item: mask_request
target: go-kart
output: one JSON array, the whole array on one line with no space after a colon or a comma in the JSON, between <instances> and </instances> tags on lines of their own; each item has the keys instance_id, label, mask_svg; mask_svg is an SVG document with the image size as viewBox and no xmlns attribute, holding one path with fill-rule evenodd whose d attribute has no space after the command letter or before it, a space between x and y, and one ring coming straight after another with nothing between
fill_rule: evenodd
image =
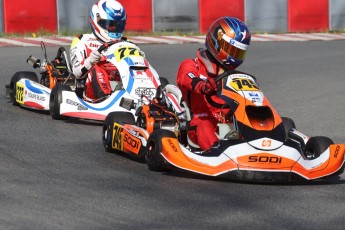
<instances>
[{"instance_id":1,"label":"go-kart","mask_svg":"<svg viewBox=\"0 0 345 230\"><path fill-rule=\"evenodd\" d=\"M60 47L56 58L52 62L48 61L44 45L41 46L45 54L45 58L42 62L38 59L30 56L27 62L35 68L40 68L41 79L39 83L35 72L23 71L14 74L9 85L6 85L8 98L10 98L14 105L20 105L27 108L50 111L51 118L59 120L73 117L103 121L108 113L114 111L128 111L128 106L132 106L131 102L137 105L145 102L140 98L143 93L150 99L156 92L156 88L161 84L166 85L169 81L165 78L160 78L155 70L149 63L142 52L135 44L128 42L123 42L113 43L109 42L102 45L98 50L105 56L105 60L93 66L97 69L97 73L107 74L110 72L117 76L117 79L112 78L110 82L112 89L111 95L95 100L86 97L84 88L85 86L85 80L75 78L71 71L66 52L64 48ZM61 60L62 65L55 65L56 60ZM61 66L65 66L64 72L61 72ZM130 109L134 115L135 110Z\"/></svg>"},{"instance_id":2,"label":"go-kart","mask_svg":"<svg viewBox=\"0 0 345 230\"><path fill-rule=\"evenodd\" d=\"M56 57L52 61L48 60L45 44L41 41L41 47L44 54L44 59L42 60L30 55L26 62L35 69L38 69L41 76L39 80L35 71L21 71L17 72L13 75L9 84L5 85L6 89L6 98L10 99L13 105L19 105L31 109L49 111L50 94L52 89L57 85L65 84L68 85L73 85L73 81L69 67L69 60L65 48L61 47L58 49Z\"/></svg>"},{"instance_id":3,"label":"go-kart","mask_svg":"<svg viewBox=\"0 0 345 230\"><path fill-rule=\"evenodd\" d=\"M104 121L102 136L103 145L108 152L120 151L133 156L145 159L149 169L155 171L163 171L177 169L205 175L258 182L282 182L286 181L326 179L342 173L344 169L344 160L345 144L334 144L330 138L322 136L309 137L297 130L293 120L286 117L281 117L273 107L260 89L254 76L238 71L227 71L217 77L217 94L225 101L224 108L231 108L232 114L222 114L230 118L219 121L218 128L219 145L206 151L201 151L198 145L192 142L187 135L188 125L191 115L185 102L179 101L183 109L182 113L174 110L165 98L166 94L160 93L147 105L143 105L136 111L137 119L131 114L123 112L111 112Z\"/></svg>"}]
</instances>

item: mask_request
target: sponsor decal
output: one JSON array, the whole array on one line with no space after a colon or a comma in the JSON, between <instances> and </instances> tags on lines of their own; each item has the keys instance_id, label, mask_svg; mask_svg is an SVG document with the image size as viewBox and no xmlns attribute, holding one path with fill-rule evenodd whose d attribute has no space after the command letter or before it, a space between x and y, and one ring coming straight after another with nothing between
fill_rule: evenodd
<instances>
[{"instance_id":1,"label":"sponsor decal","mask_svg":"<svg viewBox=\"0 0 345 230\"><path fill-rule=\"evenodd\" d=\"M24 88L21 84L20 86L17 82L16 87L16 101L19 103L23 104L24 102Z\"/></svg>"},{"instance_id":2,"label":"sponsor decal","mask_svg":"<svg viewBox=\"0 0 345 230\"><path fill-rule=\"evenodd\" d=\"M258 91L259 89L254 82L250 79L234 78L230 83L230 87L238 91L240 90L245 91Z\"/></svg>"},{"instance_id":3,"label":"sponsor decal","mask_svg":"<svg viewBox=\"0 0 345 230\"><path fill-rule=\"evenodd\" d=\"M188 76L192 79L196 77L192 72L187 73Z\"/></svg>"},{"instance_id":4,"label":"sponsor decal","mask_svg":"<svg viewBox=\"0 0 345 230\"><path fill-rule=\"evenodd\" d=\"M154 91L152 91L156 89L150 88L145 88L139 87L135 90L135 94L139 96L145 95L146 96L150 97L150 98L154 95Z\"/></svg>"},{"instance_id":5,"label":"sponsor decal","mask_svg":"<svg viewBox=\"0 0 345 230\"><path fill-rule=\"evenodd\" d=\"M137 49L133 47L122 47L118 49L117 49L114 54L114 55L119 63L123 58L125 58L131 56L143 56L142 52L141 52Z\"/></svg>"},{"instance_id":6,"label":"sponsor decal","mask_svg":"<svg viewBox=\"0 0 345 230\"><path fill-rule=\"evenodd\" d=\"M262 99L261 95L257 94L259 93L249 92L248 94L250 98L250 100L254 103L262 103Z\"/></svg>"},{"instance_id":7,"label":"sponsor decal","mask_svg":"<svg viewBox=\"0 0 345 230\"><path fill-rule=\"evenodd\" d=\"M98 44L90 43L90 47L98 48L100 45Z\"/></svg>"},{"instance_id":8,"label":"sponsor decal","mask_svg":"<svg viewBox=\"0 0 345 230\"><path fill-rule=\"evenodd\" d=\"M198 114L194 114L198 117L208 117L208 114L206 113L202 113Z\"/></svg>"},{"instance_id":9,"label":"sponsor decal","mask_svg":"<svg viewBox=\"0 0 345 230\"><path fill-rule=\"evenodd\" d=\"M272 164L278 164L282 163L282 157L277 157L271 156L273 157L263 156L249 156L248 161L249 162L265 163Z\"/></svg>"},{"instance_id":10,"label":"sponsor decal","mask_svg":"<svg viewBox=\"0 0 345 230\"><path fill-rule=\"evenodd\" d=\"M43 96L38 95L30 92L29 92L25 94L26 96L32 99L41 101L45 101L45 97Z\"/></svg>"},{"instance_id":11,"label":"sponsor decal","mask_svg":"<svg viewBox=\"0 0 345 230\"><path fill-rule=\"evenodd\" d=\"M143 62L134 62L134 64L135 66L140 65L141 66L145 66L145 63Z\"/></svg>"},{"instance_id":12,"label":"sponsor decal","mask_svg":"<svg viewBox=\"0 0 345 230\"><path fill-rule=\"evenodd\" d=\"M128 147L126 148L132 150L132 151L137 153L140 148L141 144L140 144L141 142L136 138L131 136L127 133L125 133L123 139L123 143Z\"/></svg>"},{"instance_id":13,"label":"sponsor decal","mask_svg":"<svg viewBox=\"0 0 345 230\"><path fill-rule=\"evenodd\" d=\"M272 141L270 140L262 140L262 147L271 147Z\"/></svg>"},{"instance_id":14,"label":"sponsor decal","mask_svg":"<svg viewBox=\"0 0 345 230\"><path fill-rule=\"evenodd\" d=\"M139 132L135 130L131 129L130 129L128 130L127 130L130 134L136 137L140 136L139 135Z\"/></svg>"},{"instance_id":15,"label":"sponsor decal","mask_svg":"<svg viewBox=\"0 0 345 230\"><path fill-rule=\"evenodd\" d=\"M81 104L72 100L68 99L66 99L66 103L72 105L77 106L77 109L80 110L88 110L88 108Z\"/></svg>"},{"instance_id":16,"label":"sponsor decal","mask_svg":"<svg viewBox=\"0 0 345 230\"><path fill-rule=\"evenodd\" d=\"M178 150L175 146L171 140L172 139L168 139L168 142L174 151L174 152L178 152Z\"/></svg>"},{"instance_id":17,"label":"sponsor decal","mask_svg":"<svg viewBox=\"0 0 345 230\"><path fill-rule=\"evenodd\" d=\"M333 156L335 157L333 158L337 158L337 157L339 153L340 147L338 144L335 150L335 152Z\"/></svg>"},{"instance_id":18,"label":"sponsor decal","mask_svg":"<svg viewBox=\"0 0 345 230\"><path fill-rule=\"evenodd\" d=\"M224 40L228 42L232 45L238 48L243 50L247 50L248 49L248 45L242 43L237 41L238 40L233 39L225 34L223 34L222 37Z\"/></svg>"},{"instance_id":19,"label":"sponsor decal","mask_svg":"<svg viewBox=\"0 0 345 230\"><path fill-rule=\"evenodd\" d=\"M114 123L113 130L112 144L112 148L115 149L122 151L123 150L122 139L122 134L123 128L119 125L116 124L118 123Z\"/></svg>"}]
</instances>

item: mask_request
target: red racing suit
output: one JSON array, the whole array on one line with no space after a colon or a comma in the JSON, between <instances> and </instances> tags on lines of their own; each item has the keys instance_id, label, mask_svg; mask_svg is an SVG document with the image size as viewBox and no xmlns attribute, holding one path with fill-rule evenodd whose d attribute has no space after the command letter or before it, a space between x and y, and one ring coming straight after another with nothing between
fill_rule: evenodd
<instances>
[{"instance_id":1,"label":"red racing suit","mask_svg":"<svg viewBox=\"0 0 345 230\"><path fill-rule=\"evenodd\" d=\"M192 113L192 118L190 122L190 126L188 131L188 135L191 141L199 145L202 150L207 150L219 141L217 134L217 123L224 118L224 114L228 114L231 110L222 108L224 106L225 102L214 93L213 95L200 94L195 91L196 84L200 81L209 78L213 78L220 74L223 70L206 56L206 50L197 50L197 58L184 60L181 64L178 71L176 80L178 86L182 92L183 99L185 100Z\"/></svg>"},{"instance_id":2,"label":"red racing suit","mask_svg":"<svg viewBox=\"0 0 345 230\"><path fill-rule=\"evenodd\" d=\"M84 61L88 58L92 51L99 48L103 43L98 40L93 34L83 34L74 38L71 45L70 54L70 58L71 60L73 73L76 77L78 79L87 77L85 83L85 96L89 99L93 100L102 98L107 95L111 94L112 89L111 88L109 78L111 76L115 76L116 68L117 67L109 68L113 71L105 71L106 61L105 55L97 65L94 65L91 69L87 69L84 65ZM100 67L103 62L104 66Z\"/></svg>"}]
</instances>

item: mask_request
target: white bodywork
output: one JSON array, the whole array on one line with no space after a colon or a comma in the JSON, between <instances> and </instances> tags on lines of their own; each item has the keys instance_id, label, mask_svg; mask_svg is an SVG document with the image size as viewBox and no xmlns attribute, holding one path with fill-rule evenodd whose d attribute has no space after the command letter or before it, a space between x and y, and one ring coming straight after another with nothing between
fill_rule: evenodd
<instances>
[{"instance_id":1,"label":"white bodywork","mask_svg":"<svg viewBox=\"0 0 345 230\"><path fill-rule=\"evenodd\" d=\"M49 110L49 102L51 90L48 88L40 84L25 78L21 78L16 84L16 94L15 98L17 103L24 107L40 110Z\"/></svg>"},{"instance_id":2,"label":"white bodywork","mask_svg":"<svg viewBox=\"0 0 345 230\"><path fill-rule=\"evenodd\" d=\"M60 114L66 116L84 118L98 120L104 120L107 115L108 114L113 111L129 111L119 105L122 98L131 99L135 104L137 108L140 104L148 102L146 98L141 96L144 95L151 100L156 95L157 87L161 84L157 73L145 58L139 48L132 43L126 42L120 42L109 47L105 53L108 62L112 63L119 71L122 83L122 89L114 91L107 99L99 103L94 103L88 102L80 98L73 92L64 91L62 94L62 102L60 106ZM131 109L130 112L135 114L135 109ZM178 109L179 105L175 103Z\"/></svg>"}]
</instances>

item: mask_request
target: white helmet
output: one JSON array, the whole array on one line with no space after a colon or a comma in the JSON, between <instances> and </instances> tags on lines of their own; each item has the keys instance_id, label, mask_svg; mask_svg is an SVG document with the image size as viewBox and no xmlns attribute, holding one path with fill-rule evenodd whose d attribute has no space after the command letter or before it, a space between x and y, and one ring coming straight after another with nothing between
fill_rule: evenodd
<instances>
[{"instance_id":1,"label":"white helmet","mask_svg":"<svg viewBox=\"0 0 345 230\"><path fill-rule=\"evenodd\" d=\"M122 5L118 2L114 0L100 0L94 4L90 12L90 19L89 17L91 28L95 36L100 40L104 42L108 42L116 40L120 40L122 38L125 27L126 21L126 14L125 10Z\"/></svg>"}]
</instances>

